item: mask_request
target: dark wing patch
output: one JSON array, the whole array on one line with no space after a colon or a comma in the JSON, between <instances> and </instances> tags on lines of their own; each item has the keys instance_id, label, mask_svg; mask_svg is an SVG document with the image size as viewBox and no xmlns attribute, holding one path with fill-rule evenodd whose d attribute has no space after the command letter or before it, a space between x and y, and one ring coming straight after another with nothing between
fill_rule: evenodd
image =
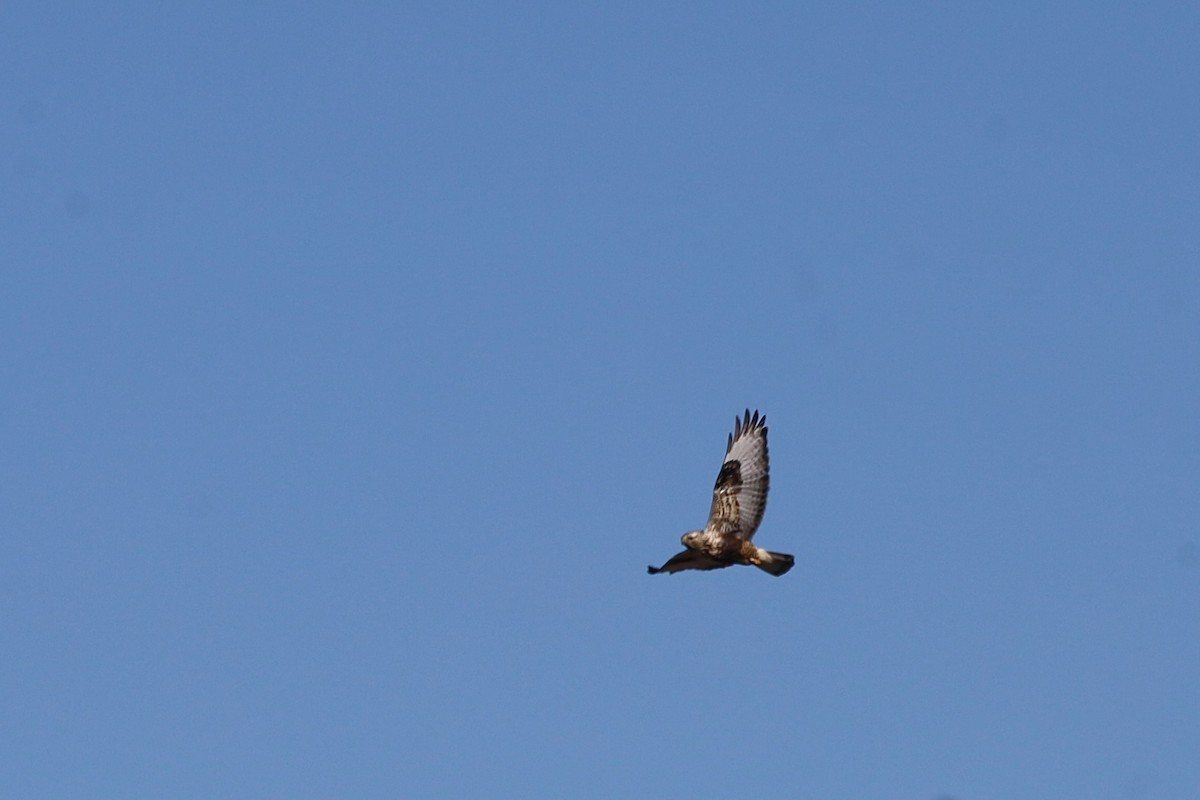
<instances>
[{"instance_id":1,"label":"dark wing patch","mask_svg":"<svg viewBox=\"0 0 1200 800\"><path fill-rule=\"evenodd\" d=\"M724 487L736 487L742 484L740 461L735 460L727 461L723 464L715 483L714 488L714 492L718 492Z\"/></svg>"}]
</instances>

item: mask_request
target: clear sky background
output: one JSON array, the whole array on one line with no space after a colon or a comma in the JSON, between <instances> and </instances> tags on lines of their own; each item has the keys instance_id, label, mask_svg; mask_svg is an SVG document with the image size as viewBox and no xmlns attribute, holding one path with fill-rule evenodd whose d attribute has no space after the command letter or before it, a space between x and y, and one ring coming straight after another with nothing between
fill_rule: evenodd
<instances>
[{"instance_id":1,"label":"clear sky background","mask_svg":"<svg viewBox=\"0 0 1200 800\"><path fill-rule=\"evenodd\" d=\"M1198 798L1200 786L1200 10L1188 3L458 4L14 4L0 10L0 261L0 796L15 798L811 798L952 800ZM648 577L704 519L732 418L748 406L768 414L774 482L759 544L797 555L796 569L778 580L751 568Z\"/></svg>"}]
</instances>

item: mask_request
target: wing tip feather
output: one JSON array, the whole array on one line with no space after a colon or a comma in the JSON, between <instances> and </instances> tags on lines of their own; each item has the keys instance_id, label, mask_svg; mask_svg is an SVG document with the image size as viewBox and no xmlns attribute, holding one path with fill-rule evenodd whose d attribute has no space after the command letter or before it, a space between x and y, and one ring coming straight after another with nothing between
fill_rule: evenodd
<instances>
[{"instance_id":1,"label":"wing tip feather","mask_svg":"<svg viewBox=\"0 0 1200 800\"><path fill-rule=\"evenodd\" d=\"M745 435L760 430L766 435L766 424L767 416L756 409L752 413L747 406L743 415L735 415L735 423L733 431L727 438L727 454L731 449L733 444Z\"/></svg>"}]
</instances>

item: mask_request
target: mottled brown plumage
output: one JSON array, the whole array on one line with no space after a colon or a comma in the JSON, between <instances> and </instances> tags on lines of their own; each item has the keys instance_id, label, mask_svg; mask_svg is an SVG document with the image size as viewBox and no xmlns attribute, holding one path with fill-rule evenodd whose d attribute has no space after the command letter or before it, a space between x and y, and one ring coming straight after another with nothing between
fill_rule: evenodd
<instances>
[{"instance_id":1,"label":"mottled brown plumage","mask_svg":"<svg viewBox=\"0 0 1200 800\"><path fill-rule=\"evenodd\" d=\"M685 533L681 540L686 548L659 567L648 566L649 573L718 569L736 564L754 565L775 576L785 574L794 564L794 556L765 550L754 545L751 541L761 522L764 513L769 485L769 463L766 416L746 409L744 418L735 418L734 432L728 437L726 455L715 484L708 522L704 529Z\"/></svg>"}]
</instances>

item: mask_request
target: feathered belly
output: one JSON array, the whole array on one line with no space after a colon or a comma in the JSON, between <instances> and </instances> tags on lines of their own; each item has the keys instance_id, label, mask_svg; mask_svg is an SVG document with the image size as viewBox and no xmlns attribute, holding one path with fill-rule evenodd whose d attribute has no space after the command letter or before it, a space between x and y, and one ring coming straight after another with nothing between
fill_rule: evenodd
<instances>
[{"instance_id":1,"label":"feathered belly","mask_svg":"<svg viewBox=\"0 0 1200 800\"><path fill-rule=\"evenodd\" d=\"M756 553L756 549L751 543L731 534L712 534L705 537L698 549L711 558L727 563L743 562Z\"/></svg>"}]
</instances>

